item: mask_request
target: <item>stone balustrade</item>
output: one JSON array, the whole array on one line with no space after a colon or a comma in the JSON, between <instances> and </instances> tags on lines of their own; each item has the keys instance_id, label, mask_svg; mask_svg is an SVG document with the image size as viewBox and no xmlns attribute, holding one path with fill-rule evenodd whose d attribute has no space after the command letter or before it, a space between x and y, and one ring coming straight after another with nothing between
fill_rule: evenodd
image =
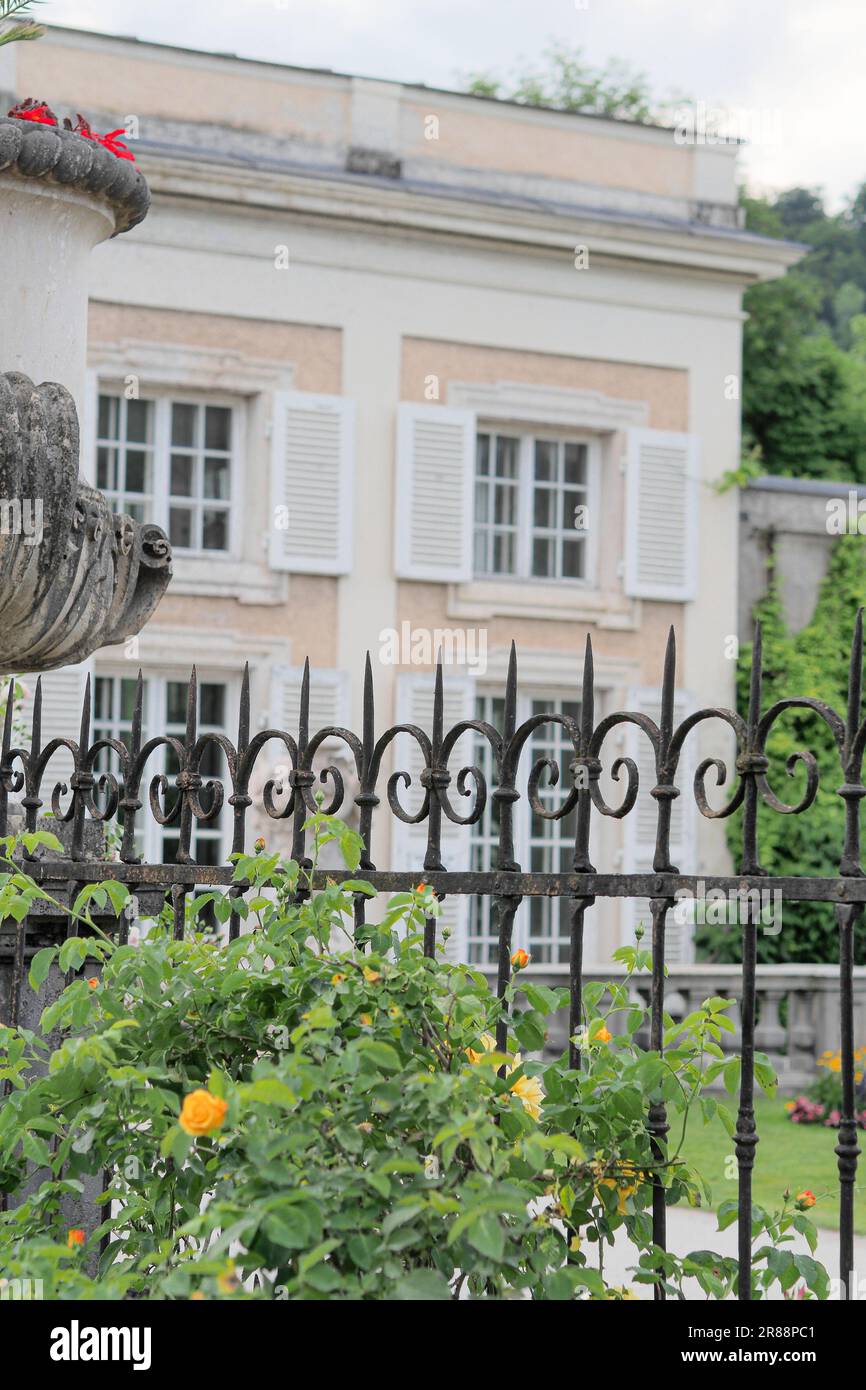
<instances>
[{"instance_id":1,"label":"stone balustrade","mask_svg":"<svg viewBox=\"0 0 866 1390\"><path fill-rule=\"evenodd\" d=\"M756 1047L769 1056L779 1076L780 1088L783 1092L805 1090L816 1078L816 1062L823 1052L840 1048L839 972L835 965L794 964L790 965L758 965ZM681 1019L714 994L735 1000L728 1013L735 1025L734 1033L723 1034L722 1047L733 1054L740 1049L741 966L734 964L670 965L666 988L666 1008L673 1018ZM866 1045L866 967L854 968L854 1046ZM530 969L533 980L554 987L568 984L567 968L541 967ZM586 967L583 982L624 980L626 971L620 966ZM566 1018L563 1012L551 1021L549 1051L558 1053L566 1045ZM649 975L632 978L632 989L648 1008L650 989ZM616 1032L617 1018L615 1014L608 1025Z\"/></svg>"}]
</instances>

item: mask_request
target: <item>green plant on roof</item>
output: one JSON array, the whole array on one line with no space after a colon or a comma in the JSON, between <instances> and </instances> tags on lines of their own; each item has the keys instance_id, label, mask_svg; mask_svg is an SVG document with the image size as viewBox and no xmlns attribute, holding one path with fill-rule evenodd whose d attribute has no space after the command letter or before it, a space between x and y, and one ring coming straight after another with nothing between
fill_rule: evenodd
<instances>
[{"instance_id":1,"label":"green plant on roof","mask_svg":"<svg viewBox=\"0 0 866 1390\"><path fill-rule=\"evenodd\" d=\"M40 0L0 0L0 21L16 20L13 26L0 29L0 47L11 42L37 39L44 33L44 29L38 24L30 21L30 15L34 4L40 3Z\"/></svg>"}]
</instances>

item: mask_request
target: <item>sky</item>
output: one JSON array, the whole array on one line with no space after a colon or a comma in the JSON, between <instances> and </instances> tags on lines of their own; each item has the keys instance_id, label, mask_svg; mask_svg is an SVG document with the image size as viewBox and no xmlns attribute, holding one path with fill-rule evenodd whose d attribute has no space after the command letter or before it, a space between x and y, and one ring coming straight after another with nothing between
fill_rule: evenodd
<instances>
[{"instance_id":1,"label":"sky","mask_svg":"<svg viewBox=\"0 0 866 1390\"><path fill-rule=\"evenodd\" d=\"M861 0L715 0L559 0L234 0L43 0L37 15L46 22L203 49L369 76L455 87L468 71L506 75L536 65L550 40L578 47L593 66L615 58L646 74L657 97L688 97L712 130L719 120L749 141L741 159L742 176L753 193L800 185L822 189L835 209L866 179L866 146L858 113L866 42L866 7Z\"/></svg>"}]
</instances>

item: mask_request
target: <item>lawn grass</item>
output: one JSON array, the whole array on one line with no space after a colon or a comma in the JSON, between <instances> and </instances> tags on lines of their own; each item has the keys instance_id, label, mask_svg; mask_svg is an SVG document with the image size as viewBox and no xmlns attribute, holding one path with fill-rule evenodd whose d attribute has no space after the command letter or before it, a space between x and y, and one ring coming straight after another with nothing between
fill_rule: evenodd
<instances>
[{"instance_id":1,"label":"lawn grass","mask_svg":"<svg viewBox=\"0 0 866 1390\"><path fill-rule=\"evenodd\" d=\"M762 1096L755 1101L756 1126L759 1137L753 1174L753 1202L771 1211L781 1205L781 1195L787 1186L794 1194L804 1189L812 1190L819 1200L810 1215L818 1226L838 1229L838 1173L835 1149L837 1131L819 1126L794 1125L788 1118L784 1106L785 1096L770 1100ZM735 1152L733 1142L718 1119L703 1127L698 1114L693 1113L689 1121L683 1155L701 1174L710 1186L714 1208L736 1196L737 1182L726 1178L727 1158ZM863 1131L857 1131L863 1151L855 1193L855 1231L866 1234L866 1144ZM678 1132L674 1121L669 1139L677 1143ZM728 1110L736 1112L736 1102L726 1096Z\"/></svg>"}]
</instances>

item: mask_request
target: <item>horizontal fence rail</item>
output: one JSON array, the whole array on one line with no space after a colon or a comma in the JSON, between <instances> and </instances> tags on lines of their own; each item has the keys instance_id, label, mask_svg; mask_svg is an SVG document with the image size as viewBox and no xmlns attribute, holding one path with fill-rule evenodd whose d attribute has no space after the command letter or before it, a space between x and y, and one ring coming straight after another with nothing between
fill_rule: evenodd
<instances>
[{"instance_id":1,"label":"horizontal fence rail","mask_svg":"<svg viewBox=\"0 0 866 1390\"><path fill-rule=\"evenodd\" d=\"M584 917L597 898L649 898L651 919L650 1046L662 1051L665 1025L665 938L678 893L719 889L742 900L739 1037L742 1065L735 1137L739 1182L739 1299L750 1300L752 1175L757 1142L754 1105L759 908L750 894L779 891L783 899L833 903L839 942L842 1107L836 1149L840 1190L840 1277L847 1298L853 1269L853 1201L858 1158L854 1050L854 930L866 900L860 841L860 804L866 792L862 777L866 730L862 707L863 612L856 619L851 650L847 708L843 716L811 696L785 698L763 711L761 626L756 627L746 715L721 707L701 708L675 723L676 653L673 630L665 652L658 723L642 712L618 711L596 720L592 645L587 637L578 714L537 712L518 726L517 656L512 644L500 730L482 719L465 719L445 729L443 667L436 665L431 730L403 722L376 734L372 671L368 655L364 677L362 733L335 726L310 731L310 665L304 665L297 732L265 728L251 737L249 673L244 671L236 742L220 733L197 731L197 673L190 674L184 736L164 734L143 742L143 684L140 672L128 744L112 737L92 740L91 689L87 681L77 737L41 741L42 688L37 682L29 748L13 746L13 684L9 689L0 755L0 835L10 834L10 797L18 801L26 831L37 830L50 761L63 748L74 764L71 776L52 787L48 806L67 831L68 849L62 858L26 855L26 868L36 879L72 893L83 883L117 877L136 889L163 892L170 903L176 935L184 933L186 899L196 885L225 885L234 897L244 893L230 866L195 863L192 852L194 827L214 824L227 804L232 817L232 853L244 852L253 772L266 747L276 742L286 756L286 771L264 783L260 807L270 818L291 823L291 853L316 888L329 880L363 876L379 891L408 890L422 877L439 895L488 896L497 910L497 991L501 999L510 981L514 918L522 898L551 897L569 902L569 1059L576 1070L582 1063L575 1037L582 1023ZM807 712L830 728L838 754L846 825L837 876L770 876L761 867L757 832L759 803L782 815L807 813L819 790L818 759L806 749L787 758L785 772L805 775L805 788L797 802L780 800L771 785L767 743L775 724L791 710ZM724 876L684 872L671 861L671 817L674 800L683 794L682 751L692 731L711 720L726 727L736 744L732 794L719 810L710 805L705 781L712 772L717 789L729 781L729 768L720 757L705 758L696 768L689 791L704 818L723 819L742 809L738 873ZM598 815L623 821L636 806L640 778L635 759L619 754L603 762L608 736L630 726L649 742L654 765L655 847L651 873L600 873L590 859L591 831ZM526 873L515 858L515 810L522 798L546 822L576 813L571 868L561 873ZM359 872L313 871L304 823L310 813L337 814L350 799L357 808L363 848ZM495 869L451 872L443 861L443 821L467 830L480 821L490 801L497 809ZM409 826L426 825L426 851L415 872L378 870L371 859L373 828L383 814ZM545 805L540 792L559 783L559 764L543 757L521 771L521 758L536 730L558 724L574 754L560 806ZM177 826L176 863L142 863L135 852L143 812L161 826ZM420 753L423 799L414 814L400 800L413 781L409 771L384 772L400 734L415 742ZM24 981L27 934L39 926L36 912L16 929L9 1023L16 1023ZM112 822L122 831L117 861L96 860L86 832L89 824ZM488 746L492 777L476 764L449 770L456 743L465 734ZM349 799L338 767L313 768L335 741L347 747L360 789ZM651 1104L646 1118L654 1155L661 1164L668 1127L664 1105ZM653 1188L653 1240L665 1248L665 1190L659 1178ZM226 783L202 775L202 761L216 747L226 762ZM600 783L605 773L622 788L618 805L608 803ZM162 748L174 755L177 772L152 772ZM436 918L429 918L425 930L425 951L435 951ZM365 925L365 897L355 895L355 929ZM508 1023L504 1010L496 1031L499 1049L506 1047ZM109 755L117 771L101 771L97 765ZM234 913L229 931L237 936L241 923ZM325 805L316 802L317 783L325 790ZM452 798L470 802L462 814Z\"/></svg>"}]
</instances>

